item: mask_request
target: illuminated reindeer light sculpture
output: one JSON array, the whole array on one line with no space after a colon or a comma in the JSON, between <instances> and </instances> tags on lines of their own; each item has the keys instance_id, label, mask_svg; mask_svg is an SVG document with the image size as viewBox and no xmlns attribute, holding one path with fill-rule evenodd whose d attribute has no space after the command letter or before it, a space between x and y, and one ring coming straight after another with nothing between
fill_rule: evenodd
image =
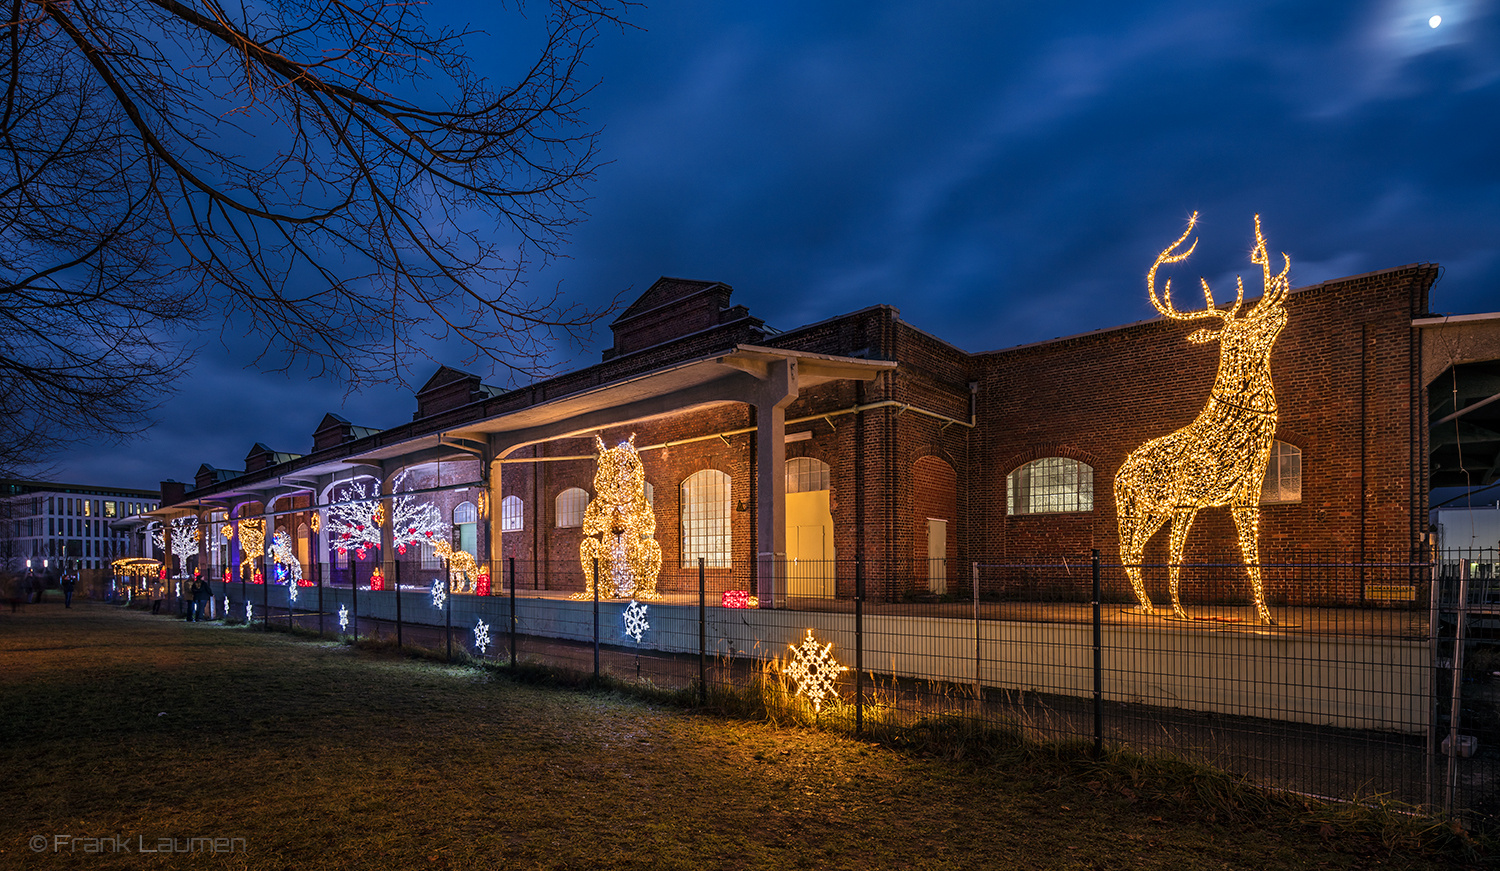
<instances>
[{"instance_id":1,"label":"illuminated reindeer light sculpture","mask_svg":"<svg viewBox=\"0 0 1500 871\"><path fill-rule=\"evenodd\" d=\"M1258 304L1243 316L1236 318L1245 296L1241 279L1233 306L1219 310L1206 281L1200 278L1207 307L1197 312L1180 312L1173 306L1169 279L1159 300L1154 282L1158 267L1187 259L1197 242L1185 252L1175 253L1192 232L1198 215L1195 211L1184 234L1158 256L1148 273L1148 289L1153 306L1166 318L1183 321L1215 319L1219 325L1192 333L1187 339L1195 343L1220 342L1219 369L1206 406L1189 426L1145 443L1130 454L1116 474L1114 484L1121 558L1143 613L1156 614L1141 579L1141 561L1146 544L1164 523L1170 522L1169 567L1173 615L1186 619L1179 597L1180 572L1186 538L1197 513L1204 508L1228 506L1234 521L1260 621L1275 624L1267 608L1258 558L1259 497L1277 425L1277 411L1270 369L1272 347L1288 320L1284 303L1288 290L1289 257L1281 273L1272 276L1258 214L1255 219L1256 243L1250 261L1263 269L1264 294Z\"/></svg>"}]
</instances>

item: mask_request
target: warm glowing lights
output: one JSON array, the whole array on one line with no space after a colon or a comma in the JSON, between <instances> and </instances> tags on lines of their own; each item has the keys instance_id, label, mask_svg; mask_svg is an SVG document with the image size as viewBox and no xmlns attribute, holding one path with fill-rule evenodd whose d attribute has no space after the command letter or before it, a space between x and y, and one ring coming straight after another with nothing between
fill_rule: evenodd
<instances>
[{"instance_id":1,"label":"warm glowing lights","mask_svg":"<svg viewBox=\"0 0 1500 871\"><path fill-rule=\"evenodd\" d=\"M440 560L448 564L451 584L453 593L473 593L475 581L481 576L475 558L464 550L455 550L447 540L441 540L434 546L434 551ZM487 583L487 575L484 576Z\"/></svg>"},{"instance_id":2,"label":"warm glowing lights","mask_svg":"<svg viewBox=\"0 0 1500 871\"><path fill-rule=\"evenodd\" d=\"M1129 455L1114 477L1121 557L1143 614L1156 614L1140 576L1145 545L1164 524L1170 524L1169 559L1170 589L1175 617L1187 618L1178 596L1185 541L1197 512L1206 507L1229 507L1236 526L1258 616L1263 623L1274 623L1267 608L1258 558L1259 495L1276 431L1277 415L1270 366L1273 345L1288 321L1284 301L1289 289L1289 257L1280 273L1273 276L1258 215L1255 220L1256 242L1250 261L1262 267L1264 292L1260 302L1242 317L1236 317L1245 297L1241 280L1232 307L1218 309L1206 280L1201 280L1206 309L1181 313L1172 304L1170 279L1158 300L1154 279L1159 266L1186 260L1197 243L1181 254L1176 250L1191 233L1198 217L1195 211L1185 232L1158 256L1148 273L1148 291L1153 306L1166 318L1183 321L1217 318L1218 326L1197 330L1187 338L1193 343L1220 342L1219 368L1207 404L1191 424L1171 434L1146 442Z\"/></svg>"},{"instance_id":3,"label":"warm glowing lights","mask_svg":"<svg viewBox=\"0 0 1500 871\"><path fill-rule=\"evenodd\" d=\"M481 571L478 575L478 579L476 589L476 595L486 597L491 595L491 581L489 573Z\"/></svg>"},{"instance_id":4,"label":"warm glowing lights","mask_svg":"<svg viewBox=\"0 0 1500 871\"><path fill-rule=\"evenodd\" d=\"M317 511L313 511L310 516L310 523L309 521L310 531L314 534L318 534L321 530L322 523L321 518L321 513Z\"/></svg>"},{"instance_id":5,"label":"warm glowing lights","mask_svg":"<svg viewBox=\"0 0 1500 871\"><path fill-rule=\"evenodd\" d=\"M485 623L482 619L478 619L474 631L474 643L476 651L482 655L486 653L487 649L491 642L491 638L489 632L489 625Z\"/></svg>"},{"instance_id":6,"label":"warm glowing lights","mask_svg":"<svg viewBox=\"0 0 1500 871\"><path fill-rule=\"evenodd\" d=\"M584 511L580 557L586 582L585 590L572 598L583 599L594 597L597 582L599 596L653 600L662 598L656 589L661 563L661 547L654 539L656 525L654 515L645 491L645 473L632 437L611 450L596 435L597 469L594 479L595 495ZM594 565L599 567L601 578L594 578Z\"/></svg>"},{"instance_id":7,"label":"warm glowing lights","mask_svg":"<svg viewBox=\"0 0 1500 871\"><path fill-rule=\"evenodd\" d=\"M821 646L814 637L812 629L808 629L805 638L800 646L790 645L787 659L782 666L782 674L797 685L797 693L806 697L813 706L815 712L819 712L824 699L835 695L838 675L848 670L832 656L832 642Z\"/></svg>"},{"instance_id":8,"label":"warm glowing lights","mask_svg":"<svg viewBox=\"0 0 1500 871\"><path fill-rule=\"evenodd\" d=\"M633 599L622 615L625 634L633 639L639 645L644 634L650 627L646 616L648 607Z\"/></svg>"},{"instance_id":9,"label":"warm glowing lights","mask_svg":"<svg viewBox=\"0 0 1500 871\"><path fill-rule=\"evenodd\" d=\"M266 520L257 518L255 519L243 519L237 522L237 534L240 544L240 570L243 575L247 566L252 566L254 560L259 559L264 553ZM256 578L255 583L261 583L260 572L255 572Z\"/></svg>"},{"instance_id":10,"label":"warm glowing lights","mask_svg":"<svg viewBox=\"0 0 1500 871\"><path fill-rule=\"evenodd\" d=\"M744 590L727 590L721 596L721 606L727 608L737 608L742 609L759 607L759 597L750 594Z\"/></svg>"},{"instance_id":11,"label":"warm glowing lights","mask_svg":"<svg viewBox=\"0 0 1500 871\"><path fill-rule=\"evenodd\" d=\"M377 566L372 571L370 578L370 589L373 591L383 591L385 588L385 579L382 569Z\"/></svg>"}]
</instances>

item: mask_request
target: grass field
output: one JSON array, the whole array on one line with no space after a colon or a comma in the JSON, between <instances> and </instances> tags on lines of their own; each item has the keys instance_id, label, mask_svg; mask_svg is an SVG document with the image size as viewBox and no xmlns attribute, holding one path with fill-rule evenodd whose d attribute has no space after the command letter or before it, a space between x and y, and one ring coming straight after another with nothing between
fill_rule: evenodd
<instances>
[{"instance_id":1,"label":"grass field","mask_svg":"<svg viewBox=\"0 0 1500 871\"><path fill-rule=\"evenodd\" d=\"M457 665L213 623L195 624L92 604L67 610L55 603L0 615L0 867L433 868L730 868L1319 869L1480 867L1483 846L1441 824L1241 790L1203 771L1115 757L1097 762L1077 753L1006 744L955 761L814 729L790 728L688 710L602 689L580 690L516 681L502 669Z\"/></svg>"}]
</instances>

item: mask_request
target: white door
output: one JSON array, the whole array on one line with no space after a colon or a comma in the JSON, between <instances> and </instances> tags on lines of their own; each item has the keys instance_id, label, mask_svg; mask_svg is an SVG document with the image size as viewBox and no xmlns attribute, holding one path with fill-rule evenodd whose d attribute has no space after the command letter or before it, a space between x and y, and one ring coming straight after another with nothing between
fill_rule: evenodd
<instances>
[{"instance_id":1,"label":"white door","mask_svg":"<svg viewBox=\"0 0 1500 871\"><path fill-rule=\"evenodd\" d=\"M946 593L946 520L929 518L927 534L928 578L929 592L935 595L942 595Z\"/></svg>"}]
</instances>

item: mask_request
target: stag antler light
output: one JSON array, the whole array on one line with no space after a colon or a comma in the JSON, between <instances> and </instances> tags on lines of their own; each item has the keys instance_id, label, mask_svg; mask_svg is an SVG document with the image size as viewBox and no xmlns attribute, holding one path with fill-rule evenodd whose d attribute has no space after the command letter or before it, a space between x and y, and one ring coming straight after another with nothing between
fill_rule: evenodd
<instances>
[{"instance_id":1,"label":"stag antler light","mask_svg":"<svg viewBox=\"0 0 1500 871\"><path fill-rule=\"evenodd\" d=\"M1267 609L1258 558L1259 496L1277 425L1277 412L1269 363L1274 342L1288 321L1284 301L1288 291L1289 257L1281 274L1272 277L1258 215L1252 263L1262 266L1265 288L1261 301L1243 317L1236 317L1244 297L1243 282L1237 278L1238 293L1233 308L1218 310L1206 281L1202 281L1207 308L1202 312L1181 313L1171 305L1169 280L1158 300L1154 279L1159 266L1183 261L1192 251L1176 253L1196 224L1196 211L1185 232L1157 257L1148 273L1148 290L1153 305L1167 318L1183 321L1216 316L1222 324L1216 329L1195 331L1188 339L1195 342L1220 341L1219 369L1206 406L1190 425L1147 442L1132 452L1114 475L1121 558L1143 613L1156 614L1140 576L1144 546L1161 527L1170 523L1169 572L1174 615L1186 617L1179 600L1179 579L1187 535L1197 512L1206 507L1227 507L1231 510L1250 581L1258 617L1265 623L1274 623Z\"/></svg>"}]
</instances>

